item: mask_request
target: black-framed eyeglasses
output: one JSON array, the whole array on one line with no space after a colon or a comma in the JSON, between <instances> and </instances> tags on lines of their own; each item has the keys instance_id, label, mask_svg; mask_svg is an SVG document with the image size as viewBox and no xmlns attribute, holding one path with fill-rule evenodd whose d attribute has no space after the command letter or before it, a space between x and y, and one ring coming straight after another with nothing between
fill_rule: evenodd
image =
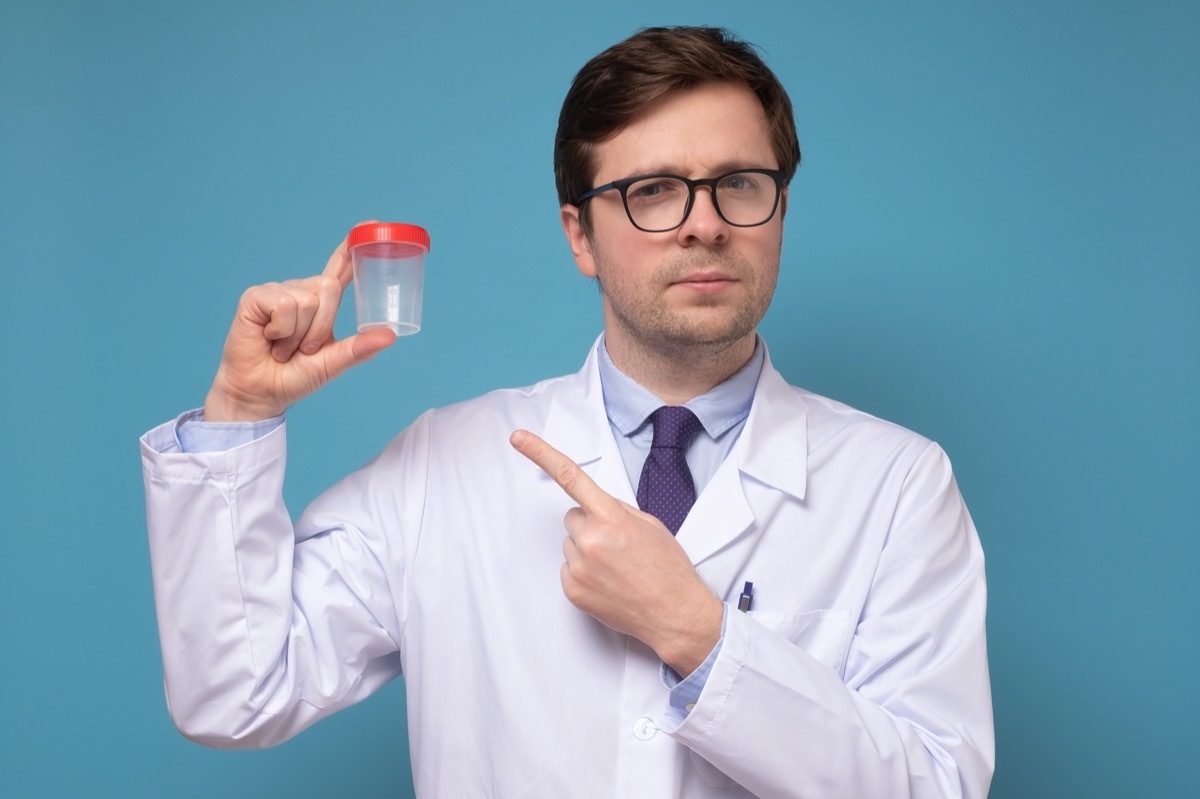
<instances>
[{"instance_id":1,"label":"black-framed eyeglasses","mask_svg":"<svg viewBox=\"0 0 1200 799\"><path fill-rule=\"evenodd\" d=\"M628 218L635 227L645 232L664 232L676 229L684 224L694 204L696 187L709 187L715 210L726 223L736 227L751 227L764 224L772 218L777 208L782 188L786 183L783 170L756 168L737 170L712 178L694 180L671 174L654 174L633 176L608 183L585 192L576 202L577 206L600 193L616 190L620 193Z\"/></svg>"}]
</instances>

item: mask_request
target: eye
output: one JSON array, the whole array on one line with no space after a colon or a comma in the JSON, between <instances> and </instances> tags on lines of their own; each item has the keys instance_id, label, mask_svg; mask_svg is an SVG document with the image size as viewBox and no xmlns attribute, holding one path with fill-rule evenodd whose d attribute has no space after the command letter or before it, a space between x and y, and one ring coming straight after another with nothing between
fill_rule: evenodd
<instances>
[{"instance_id":1,"label":"eye","mask_svg":"<svg viewBox=\"0 0 1200 799\"><path fill-rule=\"evenodd\" d=\"M630 185L627 190L627 197L630 202L645 202L669 200L679 196L681 191L686 192L686 187L678 180L671 178L650 178Z\"/></svg>"},{"instance_id":2,"label":"eye","mask_svg":"<svg viewBox=\"0 0 1200 799\"><path fill-rule=\"evenodd\" d=\"M720 182L720 189L739 193L756 191L761 188L762 176L755 173L743 172L727 176Z\"/></svg>"}]
</instances>

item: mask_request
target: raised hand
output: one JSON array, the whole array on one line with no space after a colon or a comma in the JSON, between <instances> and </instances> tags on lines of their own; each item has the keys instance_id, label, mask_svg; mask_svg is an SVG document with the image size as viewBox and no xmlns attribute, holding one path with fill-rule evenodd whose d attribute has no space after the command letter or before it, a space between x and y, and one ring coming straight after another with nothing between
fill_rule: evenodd
<instances>
[{"instance_id":1,"label":"raised hand","mask_svg":"<svg viewBox=\"0 0 1200 799\"><path fill-rule=\"evenodd\" d=\"M679 674L686 676L704 661L720 637L723 604L701 580L682 547L658 519L615 498L599 487L578 465L534 434L520 429L510 436L511 445L547 473L578 504L566 514L564 522L568 535L563 545L565 560L560 573L564 594L574 605L611 628L642 640Z\"/></svg>"},{"instance_id":2,"label":"raised hand","mask_svg":"<svg viewBox=\"0 0 1200 799\"><path fill-rule=\"evenodd\" d=\"M276 416L350 367L367 360L396 341L391 329L372 329L340 341L333 337L334 320L344 292L352 281L352 266L344 240L332 255L321 275L252 287L242 295L224 347L221 363L204 405L205 421L255 421Z\"/></svg>"}]
</instances>

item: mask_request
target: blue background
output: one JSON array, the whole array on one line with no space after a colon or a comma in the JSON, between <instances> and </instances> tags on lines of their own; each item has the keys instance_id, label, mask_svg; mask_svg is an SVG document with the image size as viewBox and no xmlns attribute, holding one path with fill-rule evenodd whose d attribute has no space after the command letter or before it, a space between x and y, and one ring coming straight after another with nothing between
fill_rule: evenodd
<instances>
[{"instance_id":1,"label":"blue background","mask_svg":"<svg viewBox=\"0 0 1200 799\"><path fill-rule=\"evenodd\" d=\"M246 285L316 272L351 224L369 217L420 222L432 233L423 330L293 409L287 497L294 512L428 407L577 369L600 324L598 292L576 272L559 229L550 158L557 111L571 77L588 57L645 24L722 24L761 46L794 99L805 158L792 192L780 289L762 330L788 379L936 438L950 452L988 554L990 647L999 745L993 797L1200 796L1195 758L1197 710L1200 396L1200 5L1182 2L756 2L607 2L601 8L560 3L242 2L171 3L4 0L0 6L0 256L3 260L3 532L0 536L0 796L405 796L411 791L401 683L271 751L208 751L176 735L165 712L150 583L137 436L203 399L237 298ZM349 302L338 330L353 329Z\"/></svg>"}]
</instances>

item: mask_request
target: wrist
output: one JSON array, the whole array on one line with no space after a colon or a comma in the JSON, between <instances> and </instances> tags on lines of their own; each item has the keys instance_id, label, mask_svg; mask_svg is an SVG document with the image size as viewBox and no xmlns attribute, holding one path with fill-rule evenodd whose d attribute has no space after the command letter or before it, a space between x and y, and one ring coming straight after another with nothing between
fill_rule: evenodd
<instances>
[{"instance_id":1,"label":"wrist","mask_svg":"<svg viewBox=\"0 0 1200 799\"><path fill-rule=\"evenodd\" d=\"M287 409L239 400L218 388L214 383L207 396L203 408L203 422L258 422L281 415Z\"/></svg>"},{"instance_id":2,"label":"wrist","mask_svg":"<svg viewBox=\"0 0 1200 799\"><path fill-rule=\"evenodd\" d=\"M697 603L685 605L688 610L681 618L674 630L667 632L658 646L653 647L661 660L682 677L687 677L706 660L720 639L724 609L724 605L720 599L706 590L703 599Z\"/></svg>"}]
</instances>

